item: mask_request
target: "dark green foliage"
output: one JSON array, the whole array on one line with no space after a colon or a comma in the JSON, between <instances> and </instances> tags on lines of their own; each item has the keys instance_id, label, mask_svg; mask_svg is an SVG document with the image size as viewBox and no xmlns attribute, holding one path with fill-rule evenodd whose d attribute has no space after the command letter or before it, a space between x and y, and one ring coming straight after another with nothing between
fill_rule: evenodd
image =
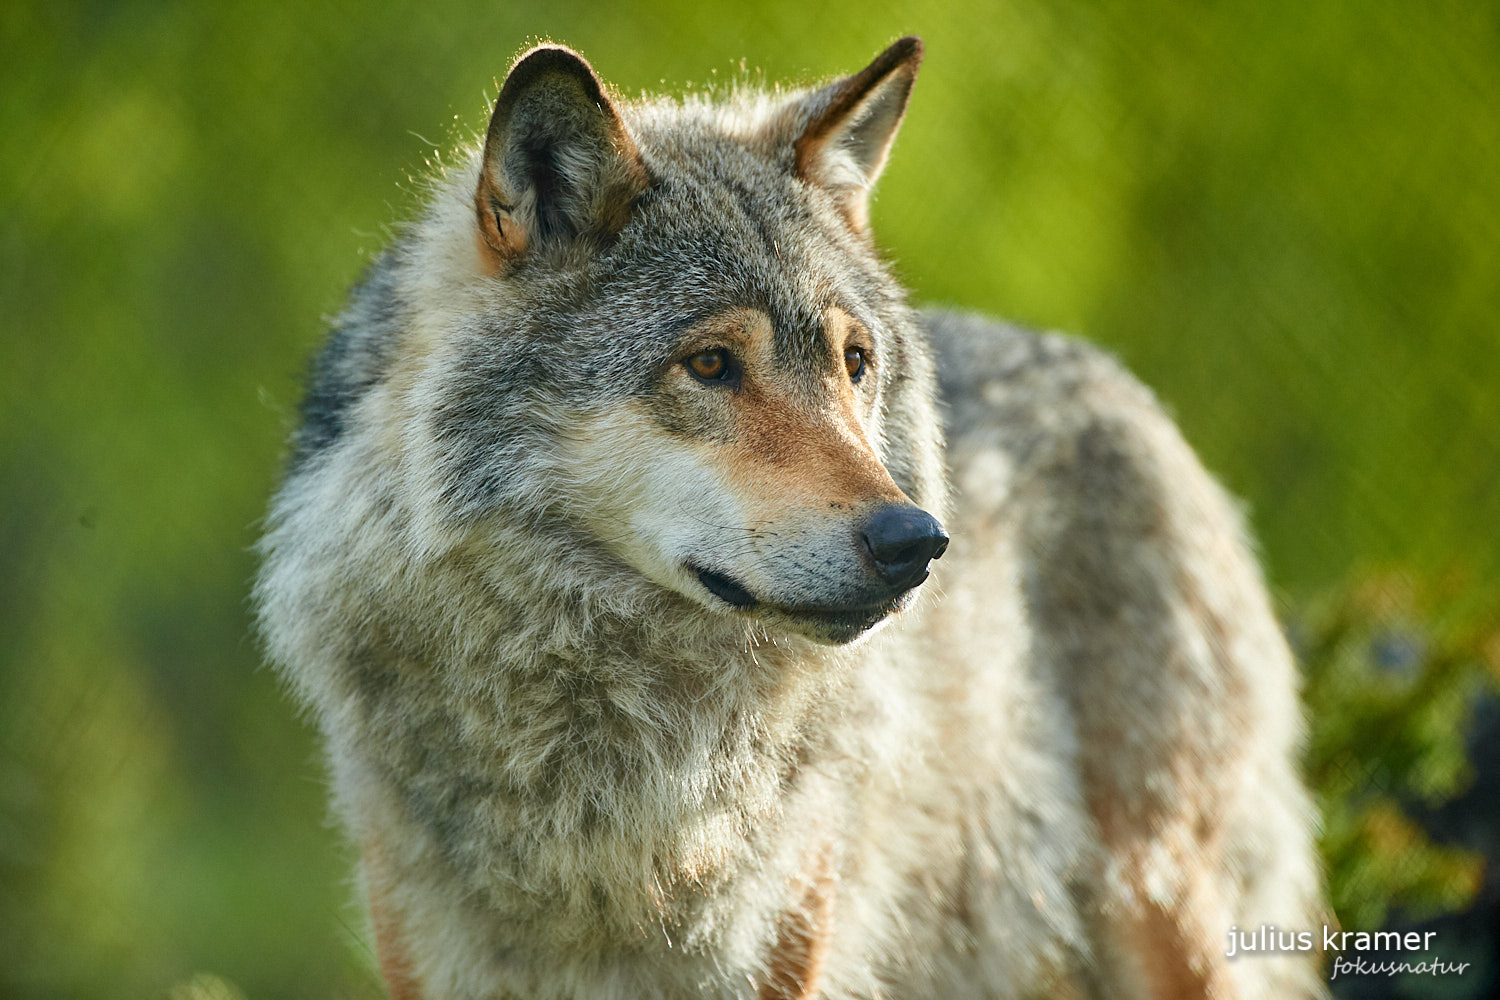
<instances>
[{"instance_id":1,"label":"dark green foliage","mask_svg":"<svg viewBox=\"0 0 1500 1000\"><path fill-rule=\"evenodd\" d=\"M1473 587L1439 587L1399 574L1389 574L1346 587L1314 603L1298 618L1293 632L1306 670L1304 697L1312 726L1305 768L1324 819L1320 847L1326 864L1332 904L1343 928L1379 929L1394 908L1417 918L1460 908L1470 901L1483 875L1484 858L1454 845L1437 844L1413 817L1442 806L1465 791L1473 775L1467 748L1471 709L1477 695L1500 691L1500 618L1495 607L1478 609L1464 599Z\"/></svg>"}]
</instances>

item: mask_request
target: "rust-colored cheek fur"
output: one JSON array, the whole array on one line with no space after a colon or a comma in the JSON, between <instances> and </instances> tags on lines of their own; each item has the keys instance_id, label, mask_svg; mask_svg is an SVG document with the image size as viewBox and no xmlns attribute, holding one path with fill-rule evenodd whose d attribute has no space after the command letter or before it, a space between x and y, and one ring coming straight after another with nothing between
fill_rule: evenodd
<instances>
[{"instance_id":1,"label":"rust-colored cheek fur","mask_svg":"<svg viewBox=\"0 0 1500 1000\"><path fill-rule=\"evenodd\" d=\"M789 509L811 506L850 507L878 501L903 502L908 501L877 455L864 426L868 406L860 397L869 387L851 383L843 358L846 342L863 347L848 316L837 308L827 311L826 326L829 350L815 391L799 383L776 356L770 319L756 311L742 311L714 320L707 328L732 343L744 359L746 373L742 386L731 399L732 425L729 443L712 445L714 463L724 469L754 520L770 520Z\"/></svg>"},{"instance_id":2,"label":"rust-colored cheek fur","mask_svg":"<svg viewBox=\"0 0 1500 1000\"><path fill-rule=\"evenodd\" d=\"M736 419L739 440L723 449L724 467L741 496L767 512L810 504L854 505L881 500L899 502L906 499L874 452L852 407L843 406L832 412L810 412L798 409L768 393L748 388L737 408Z\"/></svg>"}]
</instances>

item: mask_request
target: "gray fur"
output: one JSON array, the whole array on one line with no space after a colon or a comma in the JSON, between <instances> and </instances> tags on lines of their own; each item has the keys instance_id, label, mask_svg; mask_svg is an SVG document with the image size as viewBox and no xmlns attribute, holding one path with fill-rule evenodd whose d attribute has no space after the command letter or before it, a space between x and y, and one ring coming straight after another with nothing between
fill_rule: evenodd
<instances>
[{"instance_id":1,"label":"gray fur","mask_svg":"<svg viewBox=\"0 0 1500 1000\"><path fill-rule=\"evenodd\" d=\"M1293 669L1236 512L1144 389L1094 348L948 313L915 314L837 192L797 176L791 145L828 101L823 93L614 104L649 180L620 230L592 232L583 208L494 274L479 268L473 202L482 155L435 182L429 211L384 254L358 289L318 365L297 458L273 503L256 597L270 655L314 713L327 743L337 814L365 853L368 887L399 940L404 975L433 998L754 997L768 994L780 928L799 919L816 926L828 949L808 994L829 997L1150 997L1133 926L1159 912L1183 927L1218 996L1264 1000L1322 995L1310 957L1219 959L1230 924L1310 929L1321 916L1308 801L1292 767L1301 732ZM866 425L879 458L906 497L944 517L954 541L916 605L864 642L830 647L751 614L731 613L633 563L629 541L603 534L588 513L614 482L642 474L622 453L616 476L579 461L579 431L635 407L648 414L688 329L728 307L754 307L772 319L778 367L812 395L834 305L867 326L881 358ZM662 426L651 447L688 449L698 439L690 426ZM609 169L594 162L576 180L575 205ZM827 896L831 918L804 912Z\"/></svg>"}]
</instances>

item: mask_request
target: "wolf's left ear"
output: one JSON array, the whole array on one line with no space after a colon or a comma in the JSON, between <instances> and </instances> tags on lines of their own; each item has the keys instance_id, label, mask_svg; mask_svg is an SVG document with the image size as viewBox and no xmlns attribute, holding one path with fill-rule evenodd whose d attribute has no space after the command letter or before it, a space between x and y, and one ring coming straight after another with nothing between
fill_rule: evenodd
<instances>
[{"instance_id":1,"label":"wolf's left ear","mask_svg":"<svg viewBox=\"0 0 1500 1000\"><path fill-rule=\"evenodd\" d=\"M490 266L497 269L543 246L589 237L606 239L627 223L631 205L648 184L647 174L634 143L600 80L582 56L564 46L544 45L529 50L513 65L502 87L489 124L475 202L481 250Z\"/></svg>"},{"instance_id":2,"label":"wolf's left ear","mask_svg":"<svg viewBox=\"0 0 1500 1000\"><path fill-rule=\"evenodd\" d=\"M834 194L854 229L863 230L868 222L868 196L884 165L907 106L923 53L922 41L913 35L895 42L858 73L820 89L802 101L807 123L793 144L795 170L802 179L820 185Z\"/></svg>"}]
</instances>

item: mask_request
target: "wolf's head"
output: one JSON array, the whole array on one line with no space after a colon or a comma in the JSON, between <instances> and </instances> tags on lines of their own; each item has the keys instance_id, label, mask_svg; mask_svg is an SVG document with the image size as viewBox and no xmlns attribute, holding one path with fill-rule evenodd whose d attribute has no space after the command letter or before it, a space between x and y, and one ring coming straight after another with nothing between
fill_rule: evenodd
<instances>
[{"instance_id":1,"label":"wolf's head","mask_svg":"<svg viewBox=\"0 0 1500 1000\"><path fill-rule=\"evenodd\" d=\"M867 228L867 200L901 121L921 57L921 43L911 37L895 43L861 72L815 91L791 94L740 93L725 100L617 102L580 55L558 46L538 46L518 59L501 88L480 155L431 212L399 266L410 317L395 367L407 367L401 404L425 432L401 435L425 455L438 505L456 519L524 518L573 546L592 548L717 615L749 615L771 628L833 642L851 641L906 604L948 542L937 517L943 502L939 436L932 408L930 365L902 292L876 257Z\"/></svg>"}]
</instances>

